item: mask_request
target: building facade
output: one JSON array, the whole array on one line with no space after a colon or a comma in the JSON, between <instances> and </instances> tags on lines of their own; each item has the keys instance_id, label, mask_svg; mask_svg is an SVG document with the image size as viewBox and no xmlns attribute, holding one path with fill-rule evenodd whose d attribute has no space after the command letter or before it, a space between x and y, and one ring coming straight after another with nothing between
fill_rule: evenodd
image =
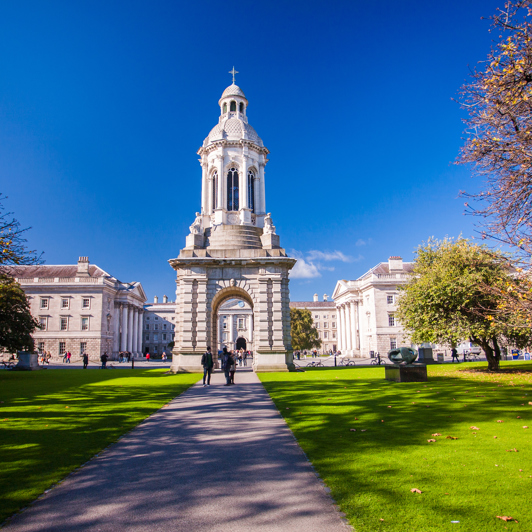
<instances>
[{"instance_id":1,"label":"building facade","mask_svg":"<svg viewBox=\"0 0 532 532\"><path fill-rule=\"evenodd\" d=\"M7 273L16 279L27 295L32 315L37 319L41 326L33 335L38 352L49 351L54 359L58 359L69 350L75 359L86 352L92 361L98 361L100 356L106 351L109 356L117 355L119 351L128 351L140 357L142 349L142 323L143 305L146 299L141 283L122 283L96 265L91 265L87 257L80 257L77 265L58 265L12 266L4 267Z\"/></svg>"},{"instance_id":2,"label":"building facade","mask_svg":"<svg viewBox=\"0 0 532 532\"><path fill-rule=\"evenodd\" d=\"M253 312L251 306L246 301L237 299L229 299L220 306L218 317L218 329L219 333L218 340L218 345L212 347L218 350L225 346L230 350L238 350L253 351Z\"/></svg>"},{"instance_id":3,"label":"building facade","mask_svg":"<svg viewBox=\"0 0 532 532\"><path fill-rule=\"evenodd\" d=\"M333 295L338 317L338 336L339 350L344 354L356 357L367 357L377 353L384 355L391 349L404 345L405 337L402 326L398 323L395 315L398 292L398 287L407 283L413 264L403 261L401 257L389 257L388 262L382 262L357 279L351 281L341 280L337 282Z\"/></svg>"},{"instance_id":4,"label":"building facade","mask_svg":"<svg viewBox=\"0 0 532 532\"><path fill-rule=\"evenodd\" d=\"M143 325L143 330L142 334L143 342L143 346L142 350L144 354L148 353L157 357L165 353L170 356L173 346L175 327L175 316L176 302L169 302L167 296L163 296L163 300L161 304L156 295L153 303L144 304Z\"/></svg>"},{"instance_id":5,"label":"building facade","mask_svg":"<svg viewBox=\"0 0 532 532\"><path fill-rule=\"evenodd\" d=\"M337 335L338 331L337 312L336 306L334 301L328 301L328 295L323 295L323 301L319 301L318 294L314 294L313 301L294 302L290 302L290 308L308 309L311 312L314 326L317 330L322 343L321 347L318 351L323 354L328 354L337 351L338 347L338 339Z\"/></svg>"}]
</instances>

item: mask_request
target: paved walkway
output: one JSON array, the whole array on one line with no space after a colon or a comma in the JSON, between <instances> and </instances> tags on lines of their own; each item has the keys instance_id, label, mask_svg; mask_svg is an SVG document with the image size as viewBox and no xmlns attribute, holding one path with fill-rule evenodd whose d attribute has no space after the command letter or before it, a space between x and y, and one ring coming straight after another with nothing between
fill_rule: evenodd
<instances>
[{"instance_id":1,"label":"paved walkway","mask_svg":"<svg viewBox=\"0 0 532 532\"><path fill-rule=\"evenodd\" d=\"M275 532L279 531L328 532L344 532L348 529L256 375L247 371L237 371L235 386L223 387L223 375L214 373L211 387L203 388L200 382L173 401L67 479L6 525L6 531L143 531Z\"/></svg>"}]
</instances>

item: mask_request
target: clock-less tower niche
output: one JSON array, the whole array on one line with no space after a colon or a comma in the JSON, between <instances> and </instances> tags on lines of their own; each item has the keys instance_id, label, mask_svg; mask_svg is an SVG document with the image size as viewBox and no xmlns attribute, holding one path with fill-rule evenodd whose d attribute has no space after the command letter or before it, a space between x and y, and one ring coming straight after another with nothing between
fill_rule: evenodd
<instances>
[{"instance_id":1,"label":"clock-less tower niche","mask_svg":"<svg viewBox=\"0 0 532 532\"><path fill-rule=\"evenodd\" d=\"M270 215L266 211L264 170L269 152L247 118L248 99L234 82L225 89L219 101L220 113L218 123L210 132L199 151L202 175L201 212L197 212L186 240L186 247L181 250L178 257L168 261L177 272L176 287L176 322L172 368L174 372L201 371L201 356L210 345L215 356L221 346L217 315L221 304L229 299L240 298L251 306L254 350L253 367L255 371L286 371L293 368L290 330L289 287L288 273L297 260L288 257L282 248Z\"/></svg>"}]
</instances>

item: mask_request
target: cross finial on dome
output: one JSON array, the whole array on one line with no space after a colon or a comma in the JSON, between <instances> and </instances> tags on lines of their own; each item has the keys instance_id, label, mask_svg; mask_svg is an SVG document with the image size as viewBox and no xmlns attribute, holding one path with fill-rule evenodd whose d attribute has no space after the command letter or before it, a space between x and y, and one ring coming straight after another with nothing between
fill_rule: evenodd
<instances>
[{"instance_id":1,"label":"cross finial on dome","mask_svg":"<svg viewBox=\"0 0 532 532\"><path fill-rule=\"evenodd\" d=\"M239 73L239 72L235 70L234 65L231 72L230 70L229 73L232 74L232 83L235 84L235 74Z\"/></svg>"}]
</instances>

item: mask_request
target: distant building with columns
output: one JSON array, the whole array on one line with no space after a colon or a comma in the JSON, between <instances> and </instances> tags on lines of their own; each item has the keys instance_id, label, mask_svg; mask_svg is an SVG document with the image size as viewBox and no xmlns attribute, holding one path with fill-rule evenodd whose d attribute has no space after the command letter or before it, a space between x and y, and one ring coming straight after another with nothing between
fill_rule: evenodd
<instances>
[{"instance_id":1,"label":"distant building with columns","mask_svg":"<svg viewBox=\"0 0 532 532\"><path fill-rule=\"evenodd\" d=\"M402 326L397 322L395 315L397 304L398 287L407 283L411 271L414 263L403 262L402 257L392 256L388 261L380 263L357 279L352 281L338 280L333 295L333 299L338 313L339 337L339 349L342 353L355 357L369 357L371 353L385 355L389 350L404 344L404 334Z\"/></svg>"},{"instance_id":2,"label":"distant building with columns","mask_svg":"<svg viewBox=\"0 0 532 532\"><path fill-rule=\"evenodd\" d=\"M42 328L34 331L35 348L40 352L49 351L55 359L62 357L67 351L71 352L74 361L84 353L88 353L91 360L97 361L104 352L111 356L116 355L121 350L130 352L140 357L142 349L142 326L143 304L147 300L140 282L123 283L96 265L90 264L88 257L80 257L76 265L5 266L4 270L20 284L28 298L32 315L37 319Z\"/></svg>"},{"instance_id":3,"label":"distant building with columns","mask_svg":"<svg viewBox=\"0 0 532 532\"><path fill-rule=\"evenodd\" d=\"M290 302L290 308L308 309L311 312L314 326L318 331L318 335L322 342L322 346L318 351L324 354L331 352L335 352L338 348L338 341L337 334L338 330L337 311L334 301L329 301L328 296L324 293L323 301L319 301L318 294L314 294L313 301L308 301Z\"/></svg>"},{"instance_id":4,"label":"distant building with columns","mask_svg":"<svg viewBox=\"0 0 532 532\"><path fill-rule=\"evenodd\" d=\"M167 296L163 295L163 302L159 302L158 296L155 296L153 303L144 304L143 330L142 334L143 338L143 346L142 350L144 354L148 353L157 357L165 353L170 356L172 348L167 345L174 341L176 303L169 301Z\"/></svg>"}]
</instances>

